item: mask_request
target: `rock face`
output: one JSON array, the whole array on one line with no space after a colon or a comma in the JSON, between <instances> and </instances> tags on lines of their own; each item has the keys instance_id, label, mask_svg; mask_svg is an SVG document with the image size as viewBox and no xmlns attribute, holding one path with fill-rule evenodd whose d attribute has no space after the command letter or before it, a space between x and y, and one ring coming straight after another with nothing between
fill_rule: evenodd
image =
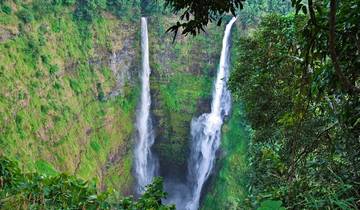
<instances>
[{"instance_id":1,"label":"rock face","mask_svg":"<svg viewBox=\"0 0 360 210\"><path fill-rule=\"evenodd\" d=\"M8 40L9 39L16 37L18 35L18 31L17 28L11 28L0 25L0 43L2 43Z\"/></svg>"},{"instance_id":2,"label":"rock face","mask_svg":"<svg viewBox=\"0 0 360 210\"><path fill-rule=\"evenodd\" d=\"M0 14L0 18L4 18L0 24L0 113L0 153L18 160L24 170L51 174L59 171L77 175L82 178L98 180L99 189L114 188L125 194L131 193L132 185L132 137L137 98L138 74L138 64L140 59L138 37L139 26L137 22L120 19L107 13L100 19L88 24L86 30L74 19L72 7L62 7L61 13L53 12L44 14L44 17L37 17L26 23L14 14ZM32 1L25 7L13 4L17 11L33 8Z\"/></svg>"},{"instance_id":3,"label":"rock face","mask_svg":"<svg viewBox=\"0 0 360 210\"><path fill-rule=\"evenodd\" d=\"M127 81L131 82L132 80L130 75L131 75L130 69L133 63L132 62L132 58L136 56L133 54L129 54L133 51L131 51L127 48L125 48L120 51L116 52L113 52L110 58L109 65L112 72L116 79L116 85L109 94L109 98L117 97L120 93L122 96L124 86Z\"/></svg>"},{"instance_id":4,"label":"rock face","mask_svg":"<svg viewBox=\"0 0 360 210\"><path fill-rule=\"evenodd\" d=\"M190 125L192 118L203 112L209 111L210 107L210 96L212 85L212 78L218 61L219 51L215 49L221 45L221 37L218 37L218 28L209 28L207 34L201 34L196 37L186 37L178 36L176 42L172 43L173 34L165 33L161 33L162 29L169 27L177 20L175 19L158 17L152 17L150 20L150 50L153 78L151 82L152 94L152 107L156 138L154 149L160 160L160 175L165 177L165 179L173 179L177 180L185 179L189 151L190 129Z\"/></svg>"},{"instance_id":5,"label":"rock face","mask_svg":"<svg viewBox=\"0 0 360 210\"><path fill-rule=\"evenodd\" d=\"M118 31L128 30L129 26L125 26L120 23L111 34L111 50L98 48L95 52L95 57L89 62L93 67L100 70L105 68L111 70L112 75L113 85L105 92L104 101L117 100L117 98L127 98L128 93L126 91L131 91L138 86L139 62L140 56L138 47L138 43L135 43L136 38L132 36L132 32L130 36L122 37L118 35ZM123 195L129 195L133 194L132 184L133 180L131 173L132 169L126 162L132 160L132 135L134 131L131 129L124 142L111 150L107 155L105 163L101 165L100 180L100 189L105 190L109 187L119 189L119 182L124 184L120 188ZM130 118L134 119L135 104L133 104ZM133 121L122 121L125 120L121 118L119 119L122 124L126 123L133 124ZM136 26L131 29L134 30L138 30ZM123 132L120 128L117 132ZM110 124L113 122L107 122Z\"/></svg>"},{"instance_id":6,"label":"rock face","mask_svg":"<svg viewBox=\"0 0 360 210\"><path fill-rule=\"evenodd\" d=\"M88 62L94 67L100 69L104 67L110 69L112 73L115 80L115 84L107 94L105 98L110 99L120 95L120 96L124 96L124 88L126 84L137 85L138 80L139 68L139 58L137 54L138 49L135 48L135 39L132 37L126 37L125 40L112 40L115 41L122 41L121 49L112 49L112 51L105 51L98 48L98 51L95 51L95 57ZM119 30L123 30L121 27Z\"/></svg>"}]
</instances>

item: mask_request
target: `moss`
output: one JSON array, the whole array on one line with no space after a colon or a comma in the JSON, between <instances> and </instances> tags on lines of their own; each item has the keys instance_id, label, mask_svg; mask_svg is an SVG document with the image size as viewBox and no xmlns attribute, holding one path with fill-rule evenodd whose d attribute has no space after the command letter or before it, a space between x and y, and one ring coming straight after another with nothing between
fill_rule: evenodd
<instances>
[{"instance_id":1,"label":"moss","mask_svg":"<svg viewBox=\"0 0 360 210\"><path fill-rule=\"evenodd\" d=\"M200 113L208 111L208 106L204 101L210 99L213 80L212 76L216 68L220 51L215 49L220 49L221 42L220 28L209 27L207 34L201 34L196 37L179 37L175 43L172 43L172 34L163 34L163 29L171 26L177 20L160 15L150 18L149 34L151 61L152 77L151 84L153 99L153 111L155 118L156 138L155 149L160 158L160 164L162 169L161 175L170 177L185 175L184 170L187 171L187 159L189 151L190 126L192 118Z\"/></svg>"},{"instance_id":2,"label":"moss","mask_svg":"<svg viewBox=\"0 0 360 210\"><path fill-rule=\"evenodd\" d=\"M99 151L100 153L101 146L97 140L98 139L93 139L92 141L91 139L90 145L93 150L98 153Z\"/></svg>"},{"instance_id":3,"label":"moss","mask_svg":"<svg viewBox=\"0 0 360 210\"><path fill-rule=\"evenodd\" d=\"M113 46L121 42L126 38L134 36L134 29L122 31L122 37L114 37L110 34L117 30L121 30L125 23L106 14L103 18L96 19L93 23L84 23L73 20L73 8L59 5L46 5L42 8L37 6L43 1L39 0L23 5L16 5L16 11L25 11L10 15L0 12L0 24L17 35L0 43L0 58L1 62L0 75L0 122L0 153L18 159L27 172L38 170L43 172L52 173L54 168L62 172L77 174L86 179L94 178L102 182L107 178L101 176L101 169L108 161L108 156L119 147L127 147L130 136L133 130L132 120L135 112L138 90L133 84L127 85L123 95L111 100L105 100L105 96L116 84L116 79L105 63L97 68L89 64L90 59L99 55L106 56ZM130 175L131 167L127 165L123 170ZM54 8L48 13L45 7L50 6ZM129 150L123 156L127 158L131 156Z\"/></svg>"},{"instance_id":4,"label":"moss","mask_svg":"<svg viewBox=\"0 0 360 210\"><path fill-rule=\"evenodd\" d=\"M120 196L129 195L132 191L132 183L134 182L134 178L131 172L132 172L132 163L133 159L132 155L128 155L125 157L115 164L114 164L106 171L106 175L105 182L106 186L115 186L122 192Z\"/></svg>"},{"instance_id":5,"label":"moss","mask_svg":"<svg viewBox=\"0 0 360 210\"><path fill-rule=\"evenodd\" d=\"M164 84L160 84L160 90L161 97L164 102L166 107L172 112L176 112L195 113L196 109L196 105L199 99L209 97L211 92L211 79L206 76L195 76L191 74L184 72L186 73L177 73L169 78L169 83Z\"/></svg>"},{"instance_id":6,"label":"moss","mask_svg":"<svg viewBox=\"0 0 360 210\"><path fill-rule=\"evenodd\" d=\"M35 163L36 170L40 173L46 174L49 175L54 175L58 174L58 173L51 164L44 160L37 160Z\"/></svg>"}]
</instances>

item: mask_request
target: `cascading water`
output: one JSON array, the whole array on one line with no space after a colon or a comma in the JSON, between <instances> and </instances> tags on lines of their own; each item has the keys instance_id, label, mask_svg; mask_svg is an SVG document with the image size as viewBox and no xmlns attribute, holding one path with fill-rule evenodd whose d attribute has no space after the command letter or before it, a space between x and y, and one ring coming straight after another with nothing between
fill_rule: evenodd
<instances>
[{"instance_id":1,"label":"cascading water","mask_svg":"<svg viewBox=\"0 0 360 210\"><path fill-rule=\"evenodd\" d=\"M141 80L142 86L140 103L136 117L137 139L135 150L135 173L137 181L137 187L136 189L137 193L142 193L146 185L148 185L156 174L158 166L158 162L157 158L153 155L151 151L151 147L154 142L154 137L150 112L151 99L150 94L150 83L149 79L151 71L149 64L149 49L148 42L147 19L143 17L141 19L141 36L142 58L142 71Z\"/></svg>"},{"instance_id":2,"label":"cascading water","mask_svg":"<svg viewBox=\"0 0 360 210\"><path fill-rule=\"evenodd\" d=\"M227 24L222 44L222 48L219 67L212 95L211 113L205 113L196 119L193 119L191 125L191 132L192 140L191 155L189 161L189 172L188 179L192 194L192 198L186 204L186 210L195 210L199 208L199 203L202 189L212 170L214 165L216 152L220 146L221 130L224 117L229 114L231 106L231 98L230 93L226 86L227 81L229 77L229 55L230 45L229 43L232 26L236 20L236 18L232 18L230 22Z\"/></svg>"}]
</instances>

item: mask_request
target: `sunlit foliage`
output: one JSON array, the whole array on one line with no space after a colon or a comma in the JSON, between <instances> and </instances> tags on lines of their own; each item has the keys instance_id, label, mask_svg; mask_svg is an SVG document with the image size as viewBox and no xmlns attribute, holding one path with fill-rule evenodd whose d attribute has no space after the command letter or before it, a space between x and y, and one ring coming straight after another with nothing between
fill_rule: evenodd
<instances>
[{"instance_id":1,"label":"sunlit foliage","mask_svg":"<svg viewBox=\"0 0 360 210\"><path fill-rule=\"evenodd\" d=\"M166 193L162 191L162 179L156 178L152 184L148 185L145 193L136 201L132 197L120 198L116 198L114 192L109 191L98 194L95 183L84 181L73 176L62 174L51 176L35 173L22 173L15 162L2 156L0 158L0 208L3 209L120 209L143 210L151 209L168 210L174 209L174 207L163 205L161 199L166 198Z\"/></svg>"}]
</instances>

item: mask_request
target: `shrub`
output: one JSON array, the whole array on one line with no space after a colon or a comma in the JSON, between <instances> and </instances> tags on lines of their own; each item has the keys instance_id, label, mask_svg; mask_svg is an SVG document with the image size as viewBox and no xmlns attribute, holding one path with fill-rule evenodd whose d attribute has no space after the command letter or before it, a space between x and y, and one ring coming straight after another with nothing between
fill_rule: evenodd
<instances>
[{"instance_id":1,"label":"shrub","mask_svg":"<svg viewBox=\"0 0 360 210\"><path fill-rule=\"evenodd\" d=\"M48 32L48 25L44 24L41 24L38 29L38 33L41 34L46 34L44 33Z\"/></svg>"},{"instance_id":2,"label":"shrub","mask_svg":"<svg viewBox=\"0 0 360 210\"><path fill-rule=\"evenodd\" d=\"M90 142L90 145L92 149L96 152L99 152L101 148L100 144L95 140L94 140Z\"/></svg>"},{"instance_id":3,"label":"shrub","mask_svg":"<svg viewBox=\"0 0 360 210\"><path fill-rule=\"evenodd\" d=\"M70 82L70 86L75 93L76 94L78 95L79 94L82 92L81 88L79 84L76 80L72 79L70 79L69 84Z\"/></svg>"},{"instance_id":4,"label":"shrub","mask_svg":"<svg viewBox=\"0 0 360 210\"><path fill-rule=\"evenodd\" d=\"M101 83L97 83L98 100L101 101L105 101L105 94L102 88L102 87Z\"/></svg>"},{"instance_id":5,"label":"shrub","mask_svg":"<svg viewBox=\"0 0 360 210\"><path fill-rule=\"evenodd\" d=\"M50 108L45 105L41 105L40 108L41 112L45 114L47 114L49 110L49 109Z\"/></svg>"},{"instance_id":6,"label":"shrub","mask_svg":"<svg viewBox=\"0 0 360 210\"><path fill-rule=\"evenodd\" d=\"M48 65L50 61L50 57L47 55L41 55L41 59L43 63L47 65L47 63Z\"/></svg>"},{"instance_id":7,"label":"shrub","mask_svg":"<svg viewBox=\"0 0 360 210\"><path fill-rule=\"evenodd\" d=\"M53 0L53 4L57 5L61 5L70 6L75 4L76 2L76 0Z\"/></svg>"},{"instance_id":8,"label":"shrub","mask_svg":"<svg viewBox=\"0 0 360 210\"><path fill-rule=\"evenodd\" d=\"M21 125L23 121L23 117L20 115L16 115L15 120L15 121L17 125Z\"/></svg>"},{"instance_id":9,"label":"shrub","mask_svg":"<svg viewBox=\"0 0 360 210\"><path fill-rule=\"evenodd\" d=\"M19 22L18 26L19 30L19 35L25 35L26 33L25 28L25 24L23 22Z\"/></svg>"},{"instance_id":10,"label":"shrub","mask_svg":"<svg viewBox=\"0 0 360 210\"><path fill-rule=\"evenodd\" d=\"M90 22L92 21L99 16L100 12L106 8L106 0L86 0L82 1L79 1L75 13L75 18L78 20L82 20Z\"/></svg>"},{"instance_id":11,"label":"shrub","mask_svg":"<svg viewBox=\"0 0 360 210\"><path fill-rule=\"evenodd\" d=\"M53 86L56 90L60 90L62 87L60 83L56 82L55 82Z\"/></svg>"},{"instance_id":12,"label":"shrub","mask_svg":"<svg viewBox=\"0 0 360 210\"><path fill-rule=\"evenodd\" d=\"M1 9L3 13L4 12L5 14L9 14L8 15L12 13L12 11L11 7L7 5L3 5Z\"/></svg>"},{"instance_id":13,"label":"shrub","mask_svg":"<svg viewBox=\"0 0 360 210\"><path fill-rule=\"evenodd\" d=\"M37 70L39 71L36 71L35 76L36 78L40 78L44 76L44 74L41 70Z\"/></svg>"},{"instance_id":14,"label":"shrub","mask_svg":"<svg viewBox=\"0 0 360 210\"><path fill-rule=\"evenodd\" d=\"M0 76L4 76L4 72L5 68L4 66L0 66Z\"/></svg>"},{"instance_id":15,"label":"shrub","mask_svg":"<svg viewBox=\"0 0 360 210\"><path fill-rule=\"evenodd\" d=\"M33 16L36 20L40 20L45 17L49 14L54 13L56 12L54 6L47 0L33 0L31 7Z\"/></svg>"},{"instance_id":16,"label":"shrub","mask_svg":"<svg viewBox=\"0 0 360 210\"><path fill-rule=\"evenodd\" d=\"M22 173L17 163L3 156L0 156L0 197L2 209L18 209L20 203L23 209L125 209L138 210L149 209L174 210L175 206L167 206L162 204L161 200L166 198L166 194L163 190L163 181L159 178L154 179L154 182L146 187L145 193L136 202L130 196L120 200L115 198L116 192L110 192L98 193L95 183L91 183L77 178L77 177L64 174L59 174L45 161L37 161L36 165L47 172L53 175L34 173Z\"/></svg>"},{"instance_id":17,"label":"shrub","mask_svg":"<svg viewBox=\"0 0 360 210\"><path fill-rule=\"evenodd\" d=\"M25 50L26 53L34 59L35 59L35 62L40 56L40 48L37 42L33 39L29 39L27 48Z\"/></svg>"},{"instance_id":18,"label":"shrub","mask_svg":"<svg viewBox=\"0 0 360 210\"><path fill-rule=\"evenodd\" d=\"M59 70L59 69L58 65L50 65L49 72L49 73L53 75L54 74L58 72Z\"/></svg>"},{"instance_id":19,"label":"shrub","mask_svg":"<svg viewBox=\"0 0 360 210\"><path fill-rule=\"evenodd\" d=\"M64 5L71 6L69 5L74 5L76 2L76 0L62 0L62 4Z\"/></svg>"},{"instance_id":20,"label":"shrub","mask_svg":"<svg viewBox=\"0 0 360 210\"><path fill-rule=\"evenodd\" d=\"M27 9L24 9L20 10L17 14L18 18L24 22L25 23L29 23L33 21L34 19L34 17L32 13Z\"/></svg>"},{"instance_id":21,"label":"shrub","mask_svg":"<svg viewBox=\"0 0 360 210\"><path fill-rule=\"evenodd\" d=\"M40 35L39 39L38 39L40 47L41 46L45 46L46 44L47 39L46 38L44 35Z\"/></svg>"}]
</instances>

